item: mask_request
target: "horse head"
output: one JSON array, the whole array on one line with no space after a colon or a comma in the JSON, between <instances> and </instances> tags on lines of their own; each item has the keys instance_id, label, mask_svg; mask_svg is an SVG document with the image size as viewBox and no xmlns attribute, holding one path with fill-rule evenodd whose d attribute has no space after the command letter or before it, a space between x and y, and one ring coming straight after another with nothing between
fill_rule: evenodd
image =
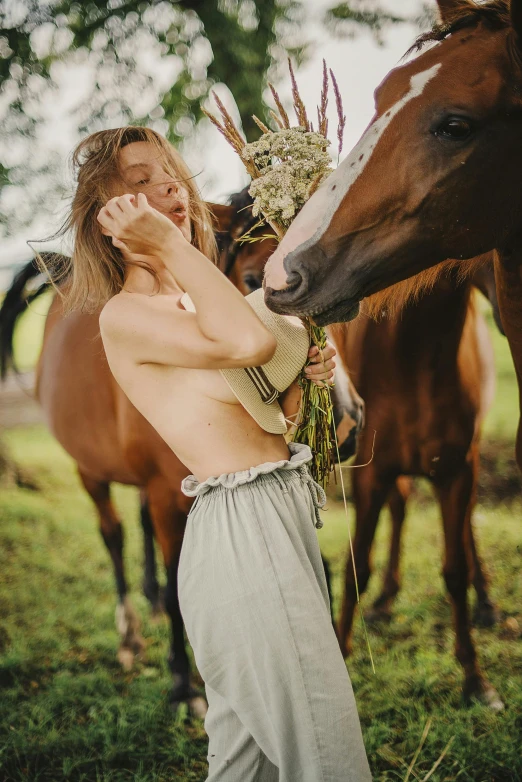
<instances>
[{"instance_id":1,"label":"horse head","mask_svg":"<svg viewBox=\"0 0 522 782\"><path fill-rule=\"evenodd\" d=\"M312 317L322 325L354 318L362 299L450 258L468 259L491 250L508 246L520 232L522 160L522 0L491 0L482 4L468 0L438 0L442 23L418 39L415 48L422 53L391 71L375 92L375 115L355 148L305 205L269 262L265 274L266 302L274 311Z\"/></svg>"}]
</instances>

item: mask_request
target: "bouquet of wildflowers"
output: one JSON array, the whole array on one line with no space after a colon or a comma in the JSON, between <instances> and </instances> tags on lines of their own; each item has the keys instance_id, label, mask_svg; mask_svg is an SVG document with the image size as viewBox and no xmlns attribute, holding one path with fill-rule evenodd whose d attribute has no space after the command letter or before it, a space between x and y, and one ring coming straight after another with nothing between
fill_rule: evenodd
<instances>
[{"instance_id":1,"label":"bouquet of wildflowers","mask_svg":"<svg viewBox=\"0 0 522 782\"><path fill-rule=\"evenodd\" d=\"M338 154L342 149L343 135L346 120L338 86L334 75L323 60L323 79L320 104L317 108L317 128L313 127L299 92L290 60L289 68L292 85L293 106L297 119L297 126L292 126L276 90L269 84L278 112L270 112L276 129L272 130L254 115L254 120L262 132L258 141L247 143L236 127L230 115L216 94L213 95L221 115L221 121L205 111L209 118L239 155L252 179L249 192L253 199L253 214L261 219L242 240L252 242L251 232L265 222L271 226L278 240L282 238L302 207L332 170L329 148L327 110L330 79L333 85L338 117ZM302 389L302 401L294 441L308 444L313 452L312 475L325 488L333 471L336 444L330 390L326 383L323 387L317 386L302 373L299 382ZM326 346L326 332L309 318L304 322L309 331L311 344L317 345L320 351Z\"/></svg>"}]
</instances>

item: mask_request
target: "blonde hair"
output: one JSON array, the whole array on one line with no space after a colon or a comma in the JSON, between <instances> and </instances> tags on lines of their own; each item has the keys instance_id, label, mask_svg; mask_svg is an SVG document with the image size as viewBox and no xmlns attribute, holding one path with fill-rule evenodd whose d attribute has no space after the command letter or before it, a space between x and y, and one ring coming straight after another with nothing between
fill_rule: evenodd
<instances>
[{"instance_id":1,"label":"blonde hair","mask_svg":"<svg viewBox=\"0 0 522 782\"><path fill-rule=\"evenodd\" d=\"M189 194L189 213L193 235L192 244L215 263L216 249L211 213L200 195L191 173L175 148L163 137L149 128L129 126L122 128L99 131L82 140L73 152L72 163L77 180L77 186L67 218L54 239L71 230L75 236L72 259L56 256L54 261L37 255L38 264L44 272L49 273L53 283L63 297L66 310L97 311L123 287L125 266L130 263L124 260L120 250L113 246L111 237L102 234L97 218L98 212L114 194L114 185L119 175L119 153L122 148L134 142L146 142L154 146L164 169L168 176L184 185ZM145 263L139 263L144 267L157 277L153 269Z\"/></svg>"}]
</instances>

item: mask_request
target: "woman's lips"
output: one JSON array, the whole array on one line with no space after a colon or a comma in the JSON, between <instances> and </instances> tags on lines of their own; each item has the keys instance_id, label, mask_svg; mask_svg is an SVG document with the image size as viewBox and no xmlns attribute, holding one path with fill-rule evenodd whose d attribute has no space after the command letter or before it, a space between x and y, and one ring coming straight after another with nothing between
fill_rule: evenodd
<instances>
[{"instance_id":1,"label":"woman's lips","mask_svg":"<svg viewBox=\"0 0 522 782\"><path fill-rule=\"evenodd\" d=\"M176 222L182 222L186 220L187 216L187 211L183 209L176 209L169 212L169 217Z\"/></svg>"}]
</instances>

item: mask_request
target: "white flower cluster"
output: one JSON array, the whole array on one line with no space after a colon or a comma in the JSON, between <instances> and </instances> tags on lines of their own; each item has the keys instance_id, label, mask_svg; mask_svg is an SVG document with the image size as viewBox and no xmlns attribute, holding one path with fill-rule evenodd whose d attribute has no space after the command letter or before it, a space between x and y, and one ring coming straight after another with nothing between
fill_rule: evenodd
<instances>
[{"instance_id":1,"label":"white flower cluster","mask_svg":"<svg viewBox=\"0 0 522 782\"><path fill-rule=\"evenodd\" d=\"M331 161L327 148L331 143L319 133L306 131L302 126L264 134L258 141L247 144L241 152L242 160L253 162L259 172L259 178L253 179L249 192L254 200L253 211L254 216L261 214L287 228L308 199L311 187L319 178L324 179L331 171Z\"/></svg>"}]
</instances>

